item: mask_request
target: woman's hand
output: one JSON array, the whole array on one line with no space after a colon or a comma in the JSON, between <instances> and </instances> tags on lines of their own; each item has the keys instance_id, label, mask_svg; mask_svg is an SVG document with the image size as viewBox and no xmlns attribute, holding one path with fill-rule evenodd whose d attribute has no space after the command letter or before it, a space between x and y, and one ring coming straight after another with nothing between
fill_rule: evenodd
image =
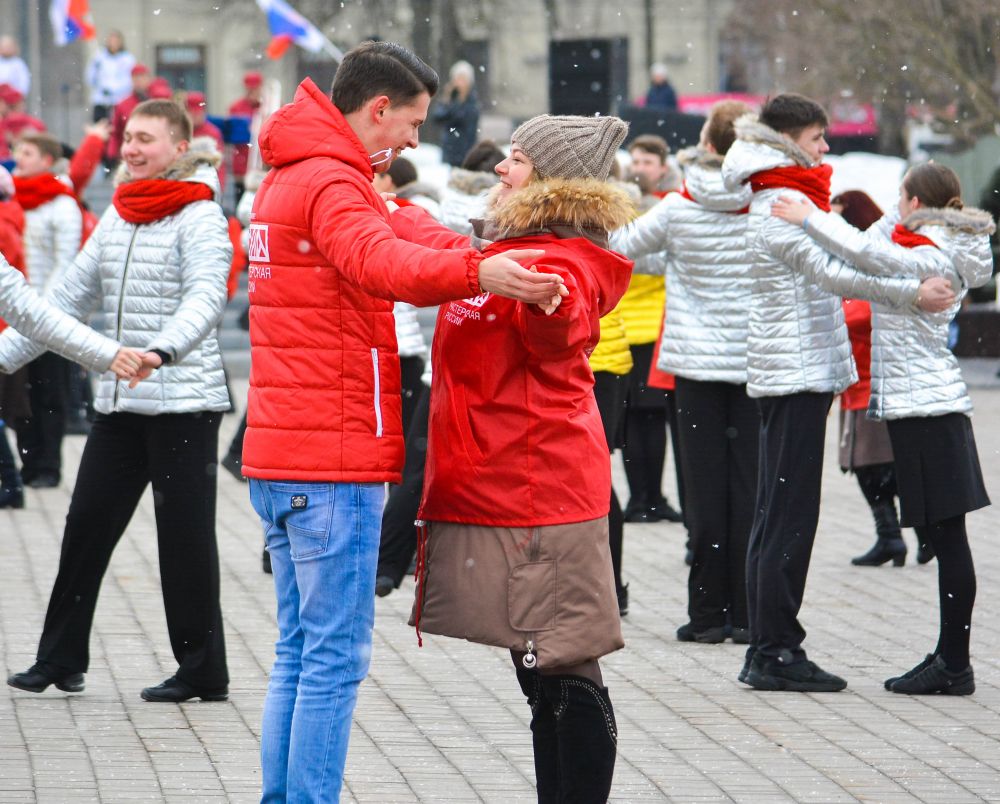
<instances>
[{"instance_id":1,"label":"woman's hand","mask_svg":"<svg viewBox=\"0 0 1000 804\"><path fill-rule=\"evenodd\" d=\"M397 194L389 192L381 192L380 194L390 213L397 211L401 207L397 204L393 202Z\"/></svg>"},{"instance_id":2,"label":"woman's hand","mask_svg":"<svg viewBox=\"0 0 1000 804\"><path fill-rule=\"evenodd\" d=\"M134 388L143 380L149 377L154 370L162 366L162 359L154 352L146 352L140 354L141 360L141 365L136 372L129 384L129 388Z\"/></svg>"},{"instance_id":3,"label":"woman's hand","mask_svg":"<svg viewBox=\"0 0 1000 804\"><path fill-rule=\"evenodd\" d=\"M114 372L119 380L128 380L133 378L142 365L142 353L135 350L124 347L120 347L110 366L110 370Z\"/></svg>"},{"instance_id":4,"label":"woman's hand","mask_svg":"<svg viewBox=\"0 0 1000 804\"><path fill-rule=\"evenodd\" d=\"M923 312L937 313L946 311L953 305L956 297L949 280L942 277L932 277L923 281L919 286L916 304Z\"/></svg>"},{"instance_id":5,"label":"woman's hand","mask_svg":"<svg viewBox=\"0 0 1000 804\"><path fill-rule=\"evenodd\" d=\"M771 210L771 215L791 223L802 226L807 218L816 208L812 203L804 199L794 200L790 198L782 196L777 199L772 205Z\"/></svg>"}]
</instances>

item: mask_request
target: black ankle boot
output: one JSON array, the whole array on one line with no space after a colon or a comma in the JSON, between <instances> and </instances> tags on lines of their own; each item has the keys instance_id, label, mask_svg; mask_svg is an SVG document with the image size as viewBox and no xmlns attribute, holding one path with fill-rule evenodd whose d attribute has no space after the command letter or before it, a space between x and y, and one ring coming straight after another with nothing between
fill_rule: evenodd
<instances>
[{"instance_id":1,"label":"black ankle boot","mask_svg":"<svg viewBox=\"0 0 1000 804\"><path fill-rule=\"evenodd\" d=\"M526 697L532 713L531 727L536 778L537 797L539 804L559 804L559 763L556 721L552 706L542 691L541 680L537 670L529 670L516 666L516 673L520 686Z\"/></svg>"},{"instance_id":2,"label":"black ankle boot","mask_svg":"<svg viewBox=\"0 0 1000 804\"><path fill-rule=\"evenodd\" d=\"M894 566L904 566L907 550L903 540L894 501L890 498L876 503L871 506L872 513L876 524L877 540L874 546L865 554L852 559L852 564L858 566L879 566L891 560Z\"/></svg>"},{"instance_id":3,"label":"black ankle boot","mask_svg":"<svg viewBox=\"0 0 1000 804\"><path fill-rule=\"evenodd\" d=\"M24 509L24 498L23 489L19 487L11 487L5 486L0 489L0 508Z\"/></svg>"},{"instance_id":4,"label":"black ankle boot","mask_svg":"<svg viewBox=\"0 0 1000 804\"><path fill-rule=\"evenodd\" d=\"M617 749L617 728L613 710L606 688L597 686L594 682L581 676L567 675L548 676L540 675L542 690L554 713L558 746L559 792L557 801L561 804L606 804L611 788ZM543 801L539 788L539 802Z\"/></svg>"}]
</instances>

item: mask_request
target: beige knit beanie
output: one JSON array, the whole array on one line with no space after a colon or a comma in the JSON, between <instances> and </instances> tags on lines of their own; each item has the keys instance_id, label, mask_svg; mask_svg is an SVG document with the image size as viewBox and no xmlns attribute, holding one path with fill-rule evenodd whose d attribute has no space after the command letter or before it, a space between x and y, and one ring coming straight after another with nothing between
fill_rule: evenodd
<instances>
[{"instance_id":1,"label":"beige knit beanie","mask_svg":"<svg viewBox=\"0 0 1000 804\"><path fill-rule=\"evenodd\" d=\"M619 118L610 116L602 117L540 115L525 122L513 132L512 140L528 157L541 178L593 178L604 180L608 178L615 153L627 134L628 124Z\"/></svg>"}]
</instances>

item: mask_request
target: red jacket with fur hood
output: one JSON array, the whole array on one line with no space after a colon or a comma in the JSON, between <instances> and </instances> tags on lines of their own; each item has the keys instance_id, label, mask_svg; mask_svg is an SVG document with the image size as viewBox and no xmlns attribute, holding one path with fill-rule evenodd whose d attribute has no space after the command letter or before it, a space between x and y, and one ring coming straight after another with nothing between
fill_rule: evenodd
<instances>
[{"instance_id":1,"label":"red jacket with fur hood","mask_svg":"<svg viewBox=\"0 0 1000 804\"><path fill-rule=\"evenodd\" d=\"M423 307L478 293L478 266L483 257L473 248L440 253L396 238L390 226L388 210L373 185L369 156L341 113L308 78L299 87L293 101L273 114L260 132L259 145L264 161L273 167L256 194L249 229L249 285L252 364L242 471L250 478L318 482L399 482L403 458L399 367L392 310L395 298Z\"/></svg>"},{"instance_id":2,"label":"red jacket with fur hood","mask_svg":"<svg viewBox=\"0 0 1000 804\"><path fill-rule=\"evenodd\" d=\"M610 455L593 391L594 379L588 359L600 337L599 318L615 306L628 287L633 262L596 243L632 217L631 203L622 191L594 180L547 180L532 183L493 210L482 235L492 241L484 250L485 255L517 249L545 249L545 254L535 265L540 272L560 273L570 293L550 317L536 307L486 293L442 306L438 316L432 351L433 366L429 436L421 517L428 520L511 527L542 526L586 521L608 515L610 495ZM394 230L407 239L443 247L464 241L412 207L393 214Z\"/></svg>"}]
</instances>

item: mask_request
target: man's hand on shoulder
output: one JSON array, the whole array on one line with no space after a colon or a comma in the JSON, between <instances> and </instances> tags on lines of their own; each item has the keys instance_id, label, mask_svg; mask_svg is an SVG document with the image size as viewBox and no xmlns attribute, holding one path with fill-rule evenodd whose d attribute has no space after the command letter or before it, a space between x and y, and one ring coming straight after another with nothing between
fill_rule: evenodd
<instances>
[{"instance_id":1,"label":"man's hand on shoulder","mask_svg":"<svg viewBox=\"0 0 1000 804\"><path fill-rule=\"evenodd\" d=\"M543 256L545 251L534 249L520 249L494 255L484 259L479 265L478 282L483 290L520 301L554 309L553 298L569 295L560 275L539 272L535 269L529 270L523 267L518 261L533 261Z\"/></svg>"}]
</instances>

